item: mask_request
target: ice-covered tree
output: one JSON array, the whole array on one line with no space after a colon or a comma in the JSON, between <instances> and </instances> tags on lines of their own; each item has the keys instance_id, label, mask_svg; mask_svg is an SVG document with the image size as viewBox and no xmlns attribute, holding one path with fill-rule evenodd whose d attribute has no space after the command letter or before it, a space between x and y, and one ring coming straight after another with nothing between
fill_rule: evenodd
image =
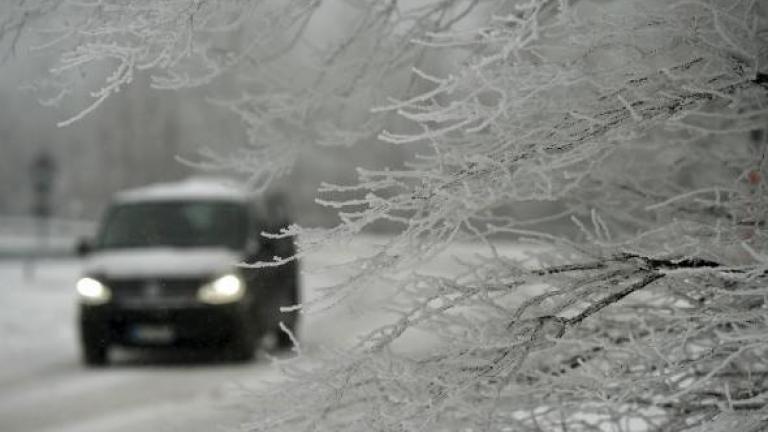
<instances>
[{"instance_id":1,"label":"ice-covered tree","mask_svg":"<svg viewBox=\"0 0 768 432\"><path fill-rule=\"evenodd\" d=\"M339 303L360 287L393 275L399 290L391 305L400 317L367 336L352 350L331 355L322 364L291 369L289 382L258 399L256 430L465 430L469 431L608 430L760 431L768 428L768 278L766 163L768 116L768 4L762 0L500 0L48 1L25 1L5 17L1 30L8 48L26 28L37 25L40 48L60 51L59 62L39 85L52 102L67 96L83 70L104 77L82 109L61 121L64 126L83 117L141 73L151 74L155 88L208 87L219 96L212 101L240 116L250 138L238 155L208 155L202 166L225 166L248 175L257 188L285 172L304 147L353 145L373 136L384 142L418 149L407 166L375 171L360 168L358 184L322 186L318 201L338 209L344 223L329 231L292 227L280 235L301 235L303 254L332 241L343 241L382 219L402 229L373 253L347 264L353 276L328 290L323 305ZM486 254L456 264L465 270L449 277L419 274L417 264L459 240L484 243ZM416 326L431 331L441 341L425 353L403 353L391 348L394 341ZM559 212L531 219L510 216L510 207L555 202ZM498 254L498 242L512 237L525 246L525 257ZM550 231L553 222L575 228Z\"/></svg>"}]
</instances>

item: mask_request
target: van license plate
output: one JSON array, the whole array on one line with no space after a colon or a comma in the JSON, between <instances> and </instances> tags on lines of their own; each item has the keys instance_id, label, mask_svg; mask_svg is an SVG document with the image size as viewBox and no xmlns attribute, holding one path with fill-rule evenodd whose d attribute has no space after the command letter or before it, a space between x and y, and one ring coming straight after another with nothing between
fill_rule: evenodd
<instances>
[{"instance_id":1,"label":"van license plate","mask_svg":"<svg viewBox=\"0 0 768 432\"><path fill-rule=\"evenodd\" d=\"M132 339L139 342L154 343L168 343L173 341L175 335L173 330L170 326L152 325L137 325L132 328L131 333Z\"/></svg>"}]
</instances>

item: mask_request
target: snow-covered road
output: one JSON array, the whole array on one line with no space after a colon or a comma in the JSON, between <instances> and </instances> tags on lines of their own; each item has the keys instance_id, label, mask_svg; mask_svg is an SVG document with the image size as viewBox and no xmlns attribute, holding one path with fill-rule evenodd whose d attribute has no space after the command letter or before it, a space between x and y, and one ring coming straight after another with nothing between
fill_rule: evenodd
<instances>
[{"instance_id":1,"label":"snow-covered road","mask_svg":"<svg viewBox=\"0 0 768 432\"><path fill-rule=\"evenodd\" d=\"M217 361L204 353L162 352L148 353L118 352L113 366L105 369L85 369L80 363L74 328L75 311L72 286L79 272L79 263L75 260L51 260L37 263L33 278L26 277L23 263L19 261L0 261L0 304L3 308L0 317L0 432L21 431L213 431L228 427L235 428L247 419L247 411L236 405L237 394L245 389L255 389L262 380L277 373L266 359L243 365Z\"/></svg>"}]
</instances>

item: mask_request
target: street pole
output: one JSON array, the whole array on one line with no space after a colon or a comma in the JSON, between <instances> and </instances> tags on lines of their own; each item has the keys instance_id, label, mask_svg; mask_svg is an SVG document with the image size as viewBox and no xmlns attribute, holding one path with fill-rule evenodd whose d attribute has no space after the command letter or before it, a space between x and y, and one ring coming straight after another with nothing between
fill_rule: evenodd
<instances>
[{"instance_id":1,"label":"street pole","mask_svg":"<svg viewBox=\"0 0 768 432\"><path fill-rule=\"evenodd\" d=\"M55 173L57 168L56 163L52 156L46 151L41 151L32 162L30 166L30 172L33 189L33 198L32 213L35 219L36 243L36 247L30 248L28 261L25 270L26 277L31 280L34 276L34 271L35 257L46 250L49 245L51 206L51 195Z\"/></svg>"}]
</instances>

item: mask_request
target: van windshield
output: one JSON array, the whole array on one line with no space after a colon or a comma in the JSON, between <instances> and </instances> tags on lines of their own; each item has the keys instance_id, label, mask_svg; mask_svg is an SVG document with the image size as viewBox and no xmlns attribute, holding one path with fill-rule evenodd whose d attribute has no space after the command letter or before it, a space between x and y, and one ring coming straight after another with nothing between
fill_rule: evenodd
<instances>
[{"instance_id":1,"label":"van windshield","mask_svg":"<svg viewBox=\"0 0 768 432\"><path fill-rule=\"evenodd\" d=\"M239 203L223 201L181 201L126 203L113 206L108 212L97 239L96 246L102 249L164 246L184 248L189 247L224 247L237 250L243 250L247 234L247 218L245 205Z\"/></svg>"}]
</instances>

